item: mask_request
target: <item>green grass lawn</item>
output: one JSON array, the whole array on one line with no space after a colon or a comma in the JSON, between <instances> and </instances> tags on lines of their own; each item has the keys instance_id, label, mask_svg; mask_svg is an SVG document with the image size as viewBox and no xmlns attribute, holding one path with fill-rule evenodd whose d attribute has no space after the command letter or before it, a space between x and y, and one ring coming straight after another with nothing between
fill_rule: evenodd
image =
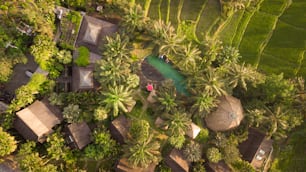
<instances>
[{"instance_id":1,"label":"green grass lawn","mask_svg":"<svg viewBox=\"0 0 306 172\"><path fill-rule=\"evenodd\" d=\"M181 20L191 20L195 21L198 15L201 10L202 6L205 2L205 0L184 0L184 2L181 15Z\"/></svg>"},{"instance_id":2,"label":"green grass lawn","mask_svg":"<svg viewBox=\"0 0 306 172\"><path fill-rule=\"evenodd\" d=\"M218 39L222 41L225 45L231 45L235 35L237 32L238 27L243 16L245 10L241 10L239 11L230 17L231 18L227 20L225 25L218 35Z\"/></svg>"},{"instance_id":3,"label":"green grass lawn","mask_svg":"<svg viewBox=\"0 0 306 172\"><path fill-rule=\"evenodd\" d=\"M244 61L254 64L258 63L258 55L260 51L260 49L262 45L269 35L273 28L277 20L277 17L272 15L265 14L265 13L258 12L253 15L253 16L251 20L249 21L248 26L245 31L244 35L240 44L239 49Z\"/></svg>"},{"instance_id":4,"label":"green grass lawn","mask_svg":"<svg viewBox=\"0 0 306 172\"><path fill-rule=\"evenodd\" d=\"M204 40L205 36L206 35L210 35L210 33L213 33L217 27L216 26L220 19L221 15L221 8L219 2L220 1L212 0L207 0L207 2L205 6L205 8L201 16L196 29L196 34L199 40Z\"/></svg>"},{"instance_id":5,"label":"green grass lawn","mask_svg":"<svg viewBox=\"0 0 306 172\"><path fill-rule=\"evenodd\" d=\"M306 76L306 60L304 59L306 47L306 0L260 0L256 7L252 6L240 11L235 14L225 22L222 28L218 30L216 37L226 44L230 44L238 48L243 56L243 60L249 63L257 65L259 69L269 73L274 72L279 73L284 72L286 76L290 76L299 75ZM205 36L213 36L218 28L223 23L221 19L221 8L218 0L171 0L169 5L169 0L151 0L149 16L154 19L158 19L160 15L163 20L167 20L167 14L169 14L169 20L175 27L180 26L180 22L187 21L191 22L197 20L198 22L193 25L195 34L194 38L200 41L204 40ZM145 4L141 0L136 1ZM200 8L204 8L203 12ZM168 13L169 8L170 12Z\"/></svg>"}]
</instances>

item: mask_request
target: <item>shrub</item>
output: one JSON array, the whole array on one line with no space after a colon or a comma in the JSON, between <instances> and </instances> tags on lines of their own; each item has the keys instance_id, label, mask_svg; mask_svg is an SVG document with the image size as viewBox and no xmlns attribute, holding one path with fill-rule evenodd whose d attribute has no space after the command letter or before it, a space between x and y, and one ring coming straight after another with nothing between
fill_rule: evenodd
<instances>
[{"instance_id":1,"label":"shrub","mask_svg":"<svg viewBox=\"0 0 306 172\"><path fill-rule=\"evenodd\" d=\"M222 155L218 148L212 147L210 149L209 147L206 153L207 159L211 162L217 163L218 162L222 159Z\"/></svg>"},{"instance_id":2,"label":"shrub","mask_svg":"<svg viewBox=\"0 0 306 172\"><path fill-rule=\"evenodd\" d=\"M202 128L200 132L195 139L196 141L202 144L202 143L206 143L208 141L209 137L209 132L206 128Z\"/></svg>"},{"instance_id":3,"label":"shrub","mask_svg":"<svg viewBox=\"0 0 306 172\"><path fill-rule=\"evenodd\" d=\"M78 48L79 55L75 61L75 63L79 66L87 66L89 63L89 59L90 53L88 49L86 47L82 46Z\"/></svg>"}]
</instances>

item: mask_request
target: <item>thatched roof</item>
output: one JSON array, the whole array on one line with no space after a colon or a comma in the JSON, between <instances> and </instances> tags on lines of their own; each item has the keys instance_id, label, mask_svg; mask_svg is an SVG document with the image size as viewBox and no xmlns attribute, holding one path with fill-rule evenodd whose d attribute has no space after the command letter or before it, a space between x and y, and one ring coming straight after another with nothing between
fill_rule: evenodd
<instances>
[{"instance_id":1,"label":"thatched roof","mask_svg":"<svg viewBox=\"0 0 306 172\"><path fill-rule=\"evenodd\" d=\"M182 152L177 149L174 148L170 153L165 159L165 163L170 167L172 171L177 172L189 172L189 167L190 163L185 159L182 153Z\"/></svg>"},{"instance_id":2,"label":"thatched roof","mask_svg":"<svg viewBox=\"0 0 306 172\"><path fill-rule=\"evenodd\" d=\"M249 162L253 167L258 169L261 168L264 162L264 159L268 159L272 150L272 140L270 140L266 139L266 135L262 132L257 129L253 128L249 128L248 133L248 138L244 142L240 143L238 147L243 159Z\"/></svg>"},{"instance_id":3,"label":"thatched roof","mask_svg":"<svg viewBox=\"0 0 306 172\"><path fill-rule=\"evenodd\" d=\"M75 144L78 149L82 149L86 146L91 142L91 131L89 127L86 122L81 122L83 123L75 123L68 125L68 129L70 134L72 137Z\"/></svg>"},{"instance_id":4,"label":"thatched roof","mask_svg":"<svg viewBox=\"0 0 306 172\"><path fill-rule=\"evenodd\" d=\"M192 122L188 131L186 133L190 138L195 139L199 133L200 133L201 129L200 127L193 123Z\"/></svg>"},{"instance_id":5,"label":"thatched roof","mask_svg":"<svg viewBox=\"0 0 306 172\"><path fill-rule=\"evenodd\" d=\"M5 112L8 107L8 105L1 101L0 102L0 114L4 112Z\"/></svg>"},{"instance_id":6,"label":"thatched roof","mask_svg":"<svg viewBox=\"0 0 306 172\"><path fill-rule=\"evenodd\" d=\"M84 16L82 22L78 36L76 43L76 46L83 46L87 47L90 51L101 55L101 51L99 49L101 44L102 46L103 42L103 38L112 34L118 30L118 26L109 22L92 17L88 16Z\"/></svg>"},{"instance_id":7,"label":"thatched roof","mask_svg":"<svg viewBox=\"0 0 306 172\"><path fill-rule=\"evenodd\" d=\"M73 66L72 71L72 89L73 91L86 90L90 90L95 88L95 83L93 75L94 67L93 65L88 65L90 66L84 67Z\"/></svg>"},{"instance_id":8,"label":"thatched roof","mask_svg":"<svg viewBox=\"0 0 306 172\"><path fill-rule=\"evenodd\" d=\"M120 143L123 144L127 138L127 135L131 124L129 120L124 115L120 115L120 116L116 118L116 119L111 122L110 128L110 132L113 138Z\"/></svg>"},{"instance_id":9,"label":"thatched roof","mask_svg":"<svg viewBox=\"0 0 306 172\"><path fill-rule=\"evenodd\" d=\"M146 168L135 167L131 166L126 158L121 158L116 166L115 171L118 172L154 172L156 165L157 164L152 163Z\"/></svg>"},{"instance_id":10,"label":"thatched roof","mask_svg":"<svg viewBox=\"0 0 306 172\"><path fill-rule=\"evenodd\" d=\"M205 119L207 125L211 130L218 131L223 131L231 129L235 127L239 126L240 123L244 116L243 113L243 109L240 100L232 96L223 96L220 98L220 102L217 108L217 110L208 115Z\"/></svg>"},{"instance_id":11,"label":"thatched roof","mask_svg":"<svg viewBox=\"0 0 306 172\"><path fill-rule=\"evenodd\" d=\"M17 117L14 123L14 126L21 135L26 139L35 141L44 142L46 138L46 136L53 132L52 128L61 122L61 119L55 115L49 107L50 105L47 106L44 102L39 101L35 101L33 104L22 110L16 113Z\"/></svg>"},{"instance_id":12,"label":"thatched roof","mask_svg":"<svg viewBox=\"0 0 306 172\"><path fill-rule=\"evenodd\" d=\"M210 169L206 170L209 172L211 171L214 172L231 172L230 168L228 166L223 159L222 161L220 161L217 163L215 163L209 162L208 165Z\"/></svg>"}]
</instances>

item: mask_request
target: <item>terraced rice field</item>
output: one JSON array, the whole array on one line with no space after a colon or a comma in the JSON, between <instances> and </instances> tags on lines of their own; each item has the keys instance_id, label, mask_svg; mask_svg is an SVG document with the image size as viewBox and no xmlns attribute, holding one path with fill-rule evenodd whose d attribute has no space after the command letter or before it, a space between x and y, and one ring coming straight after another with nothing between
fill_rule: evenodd
<instances>
[{"instance_id":1,"label":"terraced rice field","mask_svg":"<svg viewBox=\"0 0 306 172\"><path fill-rule=\"evenodd\" d=\"M298 75L306 78L306 58L304 60L306 47L306 0L259 0L258 6L252 6L239 11L226 19L222 18L220 4L218 0L136 0L136 2L147 8L148 16L154 19L161 19L166 22L170 22L179 30L183 25L187 25L191 28L187 34L188 38L200 42L204 40L205 36L209 36L221 40L224 44L238 47L243 57L243 60L256 66L261 70L268 73L278 73L282 72L287 76L294 76Z\"/></svg>"}]
</instances>

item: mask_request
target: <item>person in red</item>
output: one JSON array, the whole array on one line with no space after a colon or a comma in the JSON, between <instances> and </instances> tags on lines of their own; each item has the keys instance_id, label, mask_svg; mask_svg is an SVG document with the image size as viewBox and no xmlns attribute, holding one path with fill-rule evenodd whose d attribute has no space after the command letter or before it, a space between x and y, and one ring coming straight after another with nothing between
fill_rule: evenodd
<instances>
[{"instance_id":1,"label":"person in red","mask_svg":"<svg viewBox=\"0 0 306 172\"><path fill-rule=\"evenodd\" d=\"M149 83L148 83L146 87L147 91L151 92L152 91L154 90L153 84Z\"/></svg>"}]
</instances>

